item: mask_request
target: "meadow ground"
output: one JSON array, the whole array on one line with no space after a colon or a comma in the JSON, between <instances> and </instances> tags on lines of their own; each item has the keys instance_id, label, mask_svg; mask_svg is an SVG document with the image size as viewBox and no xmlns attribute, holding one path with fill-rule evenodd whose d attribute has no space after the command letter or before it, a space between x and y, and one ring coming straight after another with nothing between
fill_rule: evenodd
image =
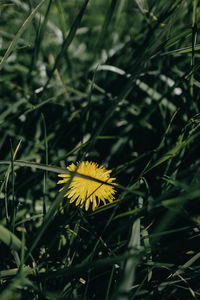
<instances>
[{"instance_id":1,"label":"meadow ground","mask_svg":"<svg viewBox=\"0 0 200 300\"><path fill-rule=\"evenodd\" d=\"M114 300L183 299L200 299L200 263L199 240L200 210L199 206L200 190L200 123L199 104L200 96L199 49L198 39L200 9L198 1L180 0L171 1L141 0L25 0L0 1L0 254L0 300L17 299L83 300L98 299ZM56 185L59 179L64 185ZM64 173L63 179L57 176ZM82 177L76 173L81 170ZM63 186L65 191L58 191ZM94 162L99 165L85 163Z\"/></svg>"}]
</instances>

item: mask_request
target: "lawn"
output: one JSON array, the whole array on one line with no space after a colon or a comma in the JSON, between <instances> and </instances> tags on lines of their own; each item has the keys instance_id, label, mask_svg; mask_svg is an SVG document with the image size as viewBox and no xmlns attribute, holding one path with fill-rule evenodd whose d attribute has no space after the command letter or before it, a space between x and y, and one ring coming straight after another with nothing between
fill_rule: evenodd
<instances>
[{"instance_id":1,"label":"lawn","mask_svg":"<svg viewBox=\"0 0 200 300\"><path fill-rule=\"evenodd\" d=\"M99 299L111 300L200 299L200 210L199 206L200 192L200 121L199 28L200 8L197 0L158 1L154 0L24 0L0 0L0 226L0 300L32 299L37 300L86 300Z\"/></svg>"}]
</instances>

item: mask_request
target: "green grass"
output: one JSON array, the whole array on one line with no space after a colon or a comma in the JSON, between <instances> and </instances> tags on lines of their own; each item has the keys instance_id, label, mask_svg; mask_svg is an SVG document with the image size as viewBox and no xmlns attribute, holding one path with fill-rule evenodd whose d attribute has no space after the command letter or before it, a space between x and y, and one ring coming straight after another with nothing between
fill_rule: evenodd
<instances>
[{"instance_id":1,"label":"green grass","mask_svg":"<svg viewBox=\"0 0 200 300\"><path fill-rule=\"evenodd\" d=\"M199 283L200 275L199 233L200 215L199 203L200 195L200 162L199 147L200 137L199 88L200 84L199 69L199 39L198 35L200 11L197 0L158 1L92 0L61 1L43 0L25 1L0 1L0 100L0 280L0 299L72 299L88 300L93 299L119 300L124 299L199 299L200 293ZM66 190L59 193L57 174L64 172L67 165L83 160L94 161L110 169L118 184L116 202L99 208L95 211L80 209L63 197Z\"/></svg>"}]
</instances>

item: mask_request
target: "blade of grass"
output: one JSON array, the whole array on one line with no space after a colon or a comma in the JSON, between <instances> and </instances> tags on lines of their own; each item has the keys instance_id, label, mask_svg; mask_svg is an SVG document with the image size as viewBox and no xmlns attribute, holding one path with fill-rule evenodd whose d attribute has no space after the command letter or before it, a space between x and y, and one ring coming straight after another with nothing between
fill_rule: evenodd
<instances>
[{"instance_id":1,"label":"blade of grass","mask_svg":"<svg viewBox=\"0 0 200 300\"><path fill-rule=\"evenodd\" d=\"M65 54L73 39L79 26L83 16L89 0L85 0L79 12L79 13L73 23L68 35L64 41L63 42L60 53L57 56L55 60L55 63L48 77L48 79L45 84L41 95L43 94L47 87L50 82L55 70L57 69L61 59Z\"/></svg>"},{"instance_id":2,"label":"blade of grass","mask_svg":"<svg viewBox=\"0 0 200 300\"><path fill-rule=\"evenodd\" d=\"M0 273L0 278L3 279L9 279L7 278L16 276L19 271L19 268L11 268L13 269L5 270L1 270ZM33 273L33 271L31 267L27 266L25 266L22 271L28 275L34 274Z\"/></svg>"},{"instance_id":3,"label":"blade of grass","mask_svg":"<svg viewBox=\"0 0 200 300\"><path fill-rule=\"evenodd\" d=\"M42 120L43 124L44 132L44 136L45 152L45 164L48 165L48 147L47 132L45 118L43 113L41 113ZM46 211L46 195L48 192L46 182L48 178L48 171L44 171L43 184L43 214L45 217Z\"/></svg>"},{"instance_id":4,"label":"blade of grass","mask_svg":"<svg viewBox=\"0 0 200 300\"><path fill-rule=\"evenodd\" d=\"M1 225L0 226L0 240L4 243L11 249L16 250L16 251L21 249L22 244L18 237L16 236L6 228Z\"/></svg>"},{"instance_id":5,"label":"blade of grass","mask_svg":"<svg viewBox=\"0 0 200 300\"><path fill-rule=\"evenodd\" d=\"M136 268L138 264L138 259L135 260L133 256L124 261L123 276L119 285L117 295L115 295L115 299L118 300L122 299L122 295L124 295L123 300L127 299L128 300L128 295L135 280L135 276ZM141 248L140 233L140 229L141 225L140 222L140 218L138 218L133 222L132 227L132 229L128 245L128 251L132 254L140 253ZM141 209L143 205L142 201L139 198L139 208Z\"/></svg>"},{"instance_id":6,"label":"blade of grass","mask_svg":"<svg viewBox=\"0 0 200 300\"><path fill-rule=\"evenodd\" d=\"M191 265L195 263L197 259L198 260L200 257L200 252L199 252L196 254L184 264L181 266L179 266L178 270L173 274L172 275L172 276L176 276L184 273L184 271L190 267L191 267Z\"/></svg>"},{"instance_id":7,"label":"blade of grass","mask_svg":"<svg viewBox=\"0 0 200 300\"><path fill-rule=\"evenodd\" d=\"M110 23L115 10L115 8L118 2L118 0L111 0L111 2L107 10L104 21L101 31L99 35L99 37L97 41L94 53L96 54L101 48L103 44L104 42L105 44L106 33L108 32L108 28Z\"/></svg>"},{"instance_id":8,"label":"blade of grass","mask_svg":"<svg viewBox=\"0 0 200 300\"><path fill-rule=\"evenodd\" d=\"M61 1L62 0L55 0L59 14L59 19L62 32L63 36L63 40L66 36L67 32L67 25L65 21L65 18L63 5Z\"/></svg>"},{"instance_id":9,"label":"blade of grass","mask_svg":"<svg viewBox=\"0 0 200 300\"><path fill-rule=\"evenodd\" d=\"M27 77L27 82L29 86L32 77L32 73L34 65L37 60L41 44L44 37L45 31L47 24L50 11L51 6L52 4L52 0L49 0L49 2L41 27L39 23L38 28L35 40L34 47L34 51L32 56L31 63L29 69L29 73Z\"/></svg>"},{"instance_id":10,"label":"blade of grass","mask_svg":"<svg viewBox=\"0 0 200 300\"><path fill-rule=\"evenodd\" d=\"M19 105L20 107L21 105L26 103L26 100L24 99L20 99L22 100L17 101L12 105L11 105L5 110L0 114L0 125L5 122L6 117L14 111L18 109Z\"/></svg>"},{"instance_id":11,"label":"blade of grass","mask_svg":"<svg viewBox=\"0 0 200 300\"><path fill-rule=\"evenodd\" d=\"M189 54L193 52L191 51L195 51L196 52L200 50L200 44L196 44L195 46L194 44L194 50L192 50L192 47L190 46L182 48L169 51L165 52L159 55L162 55L160 56L171 54L186 54L188 53Z\"/></svg>"},{"instance_id":12,"label":"blade of grass","mask_svg":"<svg viewBox=\"0 0 200 300\"><path fill-rule=\"evenodd\" d=\"M15 189L14 185L15 181L14 168L14 155L13 150L12 143L10 140L11 150L11 166L10 164L11 168L11 190L12 195L11 202L10 219L10 223L12 232L14 232L15 222L16 213L15 200L15 192L14 187ZM17 148L19 149L19 148L20 143Z\"/></svg>"},{"instance_id":13,"label":"blade of grass","mask_svg":"<svg viewBox=\"0 0 200 300\"><path fill-rule=\"evenodd\" d=\"M47 212L44 218L42 226L39 228L36 236L26 255L24 259L24 263L26 263L27 260L41 239L45 232L47 228L53 219L58 209L60 203L63 199L67 189L72 179L71 177L71 179L66 186L65 186L63 191L59 193L54 201Z\"/></svg>"},{"instance_id":14,"label":"blade of grass","mask_svg":"<svg viewBox=\"0 0 200 300\"><path fill-rule=\"evenodd\" d=\"M96 269L100 270L104 268L106 266L111 266L117 263L119 263L129 258L134 258L136 262L137 261L140 261L139 260L142 255L140 252L140 254L136 253L132 254L129 252L128 254L127 252L120 255L118 256L105 258L96 260L96 261L91 263L89 259L85 260L81 263L70 267L65 267L59 270L55 271L51 271L46 274L47 273L42 273L40 274L41 278L45 277L47 279L64 277L65 279L72 278L75 276L84 272L88 272L88 270L92 270Z\"/></svg>"},{"instance_id":15,"label":"blade of grass","mask_svg":"<svg viewBox=\"0 0 200 300\"><path fill-rule=\"evenodd\" d=\"M48 30L51 30L54 34L56 39L56 43L60 45L61 44L63 40L62 37L62 33L58 27L57 27L54 22L53 24L49 19L47 23ZM19 0L12 0L17 6L21 7L24 11L29 12L30 10L30 6L23 1ZM36 19L40 22L44 22L44 17L41 13L37 12L35 16Z\"/></svg>"},{"instance_id":16,"label":"blade of grass","mask_svg":"<svg viewBox=\"0 0 200 300\"><path fill-rule=\"evenodd\" d=\"M10 162L8 163L9 165L6 172L4 181L2 183L0 188L0 192L2 192L5 185L5 189L6 193L7 191L8 182L11 170L12 160L13 162L16 156L22 141L21 139L17 146ZM6 195L5 197L5 209L6 219L8 223L9 221L8 204L8 200Z\"/></svg>"},{"instance_id":17,"label":"blade of grass","mask_svg":"<svg viewBox=\"0 0 200 300\"><path fill-rule=\"evenodd\" d=\"M168 160L172 159L179 154L181 150L185 149L187 145L188 145L197 138L200 134L200 132L197 132L197 133L187 138L187 140L183 140L183 134L180 135L178 139L178 141L175 146L171 149L155 162L151 165L147 165L147 166L142 174L142 176L154 168Z\"/></svg>"},{"instance_id":18,"label":"blade of grass","mask_svg":"<svg viewBox=\"0 0 200 300\"><path fill-rule=\"evenodd\" d=\"M105 300L109 300L110 298L109 293L110 295L111 286L111 282L112 284L115 268L115 266L113 266L112 269L111 274L110 274L107 288L106 293Z\"/></svg>"},{"instance_id":19,"label":"blade of grass","mask_svg":"<svg viewBox=\"0 0 200 300\"><path fill-rule=\"evenodd\" d=\"M11 53L14 49L17 44L18 41L20 37L27 28L41 6L45 3L46 0L42 0L31 13L20 28L16 34L14 38L10 44L0 63L0 71L3 68L7 60L7 59Z\"/></svg>"},{"instance_id":20,"label":"blade of grass","mask_svg":"<svg viewBox=\"0 0 200 300\"><path fill-rule=\"evenodd\" d=\"M194 52L197 36L197 30L196 17L197 1L195 0L193 0L193 8L192 25L192 55L190 65L192 70L195 64L195 50ZM190 93L192 102L191 104L191 108L194 109L197 113L197 106L194 100L194 74L192 71L190 79Z\"/></svg>"},{"instance_id":21,"label":"blade of grass","mask_svg":"<svg viewBox=\"0 0 200 300\"><path fill-rule=\"evenodd\" d=\"M106 182L100 180L92 177L75 172L71 172L66 169L63 169L61 168L48 165L40 164L32 162L24 161L20 161L16 160L14 164L17 166L34 168L47 171L56 173L69 174L74 175L87 179L103 184L112 186L116 188L116 185ZM139 191L135 190L132 190L120 184L117 184L117 188L124 190L133 194L139 195L143 196L143 193ZM10 164L10 161L0 161L0 166L1 164L5 165Z\"/></svg>"}]
</instances>

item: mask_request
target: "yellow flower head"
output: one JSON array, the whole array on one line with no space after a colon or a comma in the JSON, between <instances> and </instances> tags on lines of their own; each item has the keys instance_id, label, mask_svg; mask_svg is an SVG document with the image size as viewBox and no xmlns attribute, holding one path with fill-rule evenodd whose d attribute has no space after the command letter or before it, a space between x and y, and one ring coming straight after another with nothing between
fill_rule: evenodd
<instances>
[{"instance_id":1,"label":"yellow flower head","mask_svg":"<svg viewBox=\"0 0 200 300\"><path fill-rule=\"evenodd\" d=\"M81 163L77 163L77 166L73 163L68 166L67 168L70 172L76 172L81 175L85 175L104 182L108 184L104 184L100 182L87 178L79 176L75 174L68 188L68 190L64 197L70 198L70 203L75 202L76 207L80 204L81 208L85 205L86 212L92 202L92 208L93 212L99 205L101 200L106 206L106 199L111 203L113 202L114 198L115 191L113 186L109 184L114 184L113 181L116 179L110 177L111 170L108 170L102 166L99 167L98 163L86 161L82 161ZM59 184L67 183L73 175L67 174L59 174L58 176L64 178L58 181L58 185ZM58 191L61 191L65 188L62 188Z\"/></svg>"}]
</instances>

